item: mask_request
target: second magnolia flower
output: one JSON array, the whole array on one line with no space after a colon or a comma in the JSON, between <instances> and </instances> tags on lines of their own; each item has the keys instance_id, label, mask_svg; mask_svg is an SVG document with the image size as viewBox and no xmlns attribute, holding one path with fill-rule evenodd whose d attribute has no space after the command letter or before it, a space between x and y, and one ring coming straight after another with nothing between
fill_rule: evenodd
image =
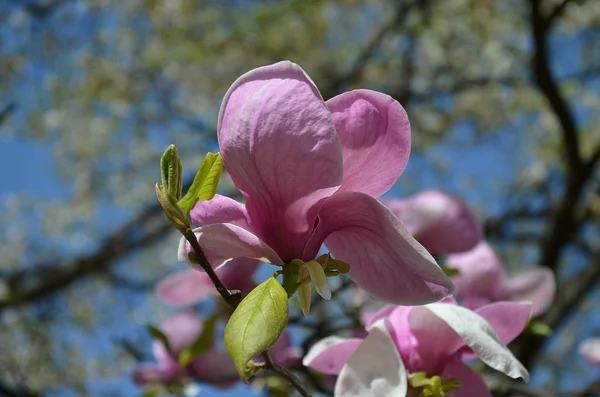
<instances>
[{"instance_id":1,"label":"second magnolia flower","mask_svg":"<svg viewBox=\"0 0 600 397\"><path fill-rule=\"evenodd\" d=\"M198 240L212 266L217 268L234 258L253 258L283 267L293 259L313 260L324 242L335 258L351 264L350 276L356 283L375 297L396 304L421 304L437 301L452 293L453 286L432 257L411 235L397 218L376 199L392 187L405 168L410 152L410 128L406 113L400 104L387 95L368 90L358 90L345 93L325 102L313 82L298 65L288 62L280 63L252 70L236 80L223 99L218 122L218 134L220 150L226 169L245 200L246 206L226 197L217 196L212 200L198 203L191 214ZM182 238L178 254L178 260L188 262L189 244Z\"/></svg>"}]
</instances>

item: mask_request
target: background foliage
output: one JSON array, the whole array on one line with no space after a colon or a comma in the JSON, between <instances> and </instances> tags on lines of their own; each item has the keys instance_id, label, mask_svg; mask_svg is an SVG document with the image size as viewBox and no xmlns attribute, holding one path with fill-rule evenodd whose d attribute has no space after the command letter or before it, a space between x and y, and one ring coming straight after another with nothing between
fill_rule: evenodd
<instances>
[{"instance_id":1,"label":"background foliage","mask_svg":"<svg viewBox=\"0 0 600 397\"><path fill-rule=\"evenodd\" d=\"M90 395L134 395L128 376L139 358L149 358L149 339L142 325L163 319L169 310L152 295L154 282L175 269L175 236L155 200L154 183L159 180L158 158L168 144L176 143L190 178L207 150L216 149L216 116L223 94L236 77L254 67L286 59L297 62L311 75L326 99L348 89L363 87L386 92L401 102L408 111L413 131L413 156L394 193L407 196L424 188L443 189L460 195L479 211L490 239L511 270L537 264L556 270L560 283L556 302L544 318L555 331L550 340L527 336L514 347L519 357L533 372L533 388L515 390L513 383L497 383L499 395L585 390L598 375L579 358L573 347L583 338L600 333L600 318L596 306L600 276L600 135L598 131L600 99L600 2L559 0L330 0L324 1L112 0L0 0L0 160L3 182L0 192L0 392L9 396ZM331 332L324 321L313 323L309 338ZM223 191L232 191L225 180Z\"/></svg>"}]
</instances>

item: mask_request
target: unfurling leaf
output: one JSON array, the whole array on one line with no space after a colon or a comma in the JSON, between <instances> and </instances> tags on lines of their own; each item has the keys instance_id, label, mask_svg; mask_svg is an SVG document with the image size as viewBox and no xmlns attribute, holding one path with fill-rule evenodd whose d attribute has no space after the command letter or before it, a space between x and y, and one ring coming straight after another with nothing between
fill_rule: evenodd
<instances>
[{"instance_id":1,"label":"unfurling leaf","mask_svg":"<svg viewBox=\"0 0 600 397\"><path fill-rule=\"evenodd\" d=\"M286 326L288 317L288 297L286 291L275 278L271 277L259 285L246 296L235 310L225 328L224 340L225 348L232 358L242 380L247 383L246 365L251 359L271 346L276 342Z\"/></svg>"},{"instance_id":2,"label":"unfurling leaf","mask_svg":"<svg viewBox=\"0 0 600 397\"><path fill-rule=\"evenodd\" d=\"M197 339L190 345L183 348L180 353L178 361L181 367L185 367L192 361L201 355L209 349L213 343L216 325L219 319L219 315L215 314L208 319L204 324L204 329Z\"/></svg>"},{"instance_id":3,"label":"unfurling leaf","mask_svg":"<svg viewBox=\"0 0 600 397\"><path fill-rule=\"evenodd\" d=\"M146 326L149 333L152 338L159 341L164 345L167 350L167 351L171 351L170 344L167 337L166 336L160 329L150 324Z\"/></svg>"},{"instance_id":4,"label":"unfurling leaf","mask_svg":"<svg viewBox=\"0 0 600 397\"><path fill-rule=\"evenodd\" d=\"M186 194L177 204L188 214L198 201L203 201L212 199L216 193L217 188L223 165L222 159L219 153L207 153L196 175L190 188Z\"/></svg>"},{"instance_id":5,"label":"unfurling leaf","mask_svg":"<svg viewBox=\"0 0 600 397\"><path fill-rule=\"evenodd\" d=\"M306 265L312 282L315 286L317 293L326 300L331 300L331 291L328 284L327 278L323 269L321 265L316 261L310 261L306 263Z\"/></svg>"},{"instance_id":6,"label":"unfurling leaf","mask_svg":"<svg viewBox=\"0 0 600 397\"><path fill-rule=\"evenodd\" d=\"M534 335L545 337L549 337L553 331L547 324L540 320L531 320L526 327L525 331Z\"/></svg>"},{"instance_id":7,"label":"unfurling leaf","mask_svg":"<svg viewBox=\"0 0 600 397\"><path fill-rule=\"evenodd\" d=\"M182 164L174 145L170 145L165 151L161 159L161 171L162 187L165 192L165 194L171 196L175 201L180 199L182 191Z\"/></svg>"},{"instance_id":8,"label":"unfurling leaf","mask_svg":"<svg viewBox=\"0 0 600 397\"><path fill-rule=\"evenodd\" d=\"M458 269L454 268L447 267L443 265L439 265L446 276L451 277L460 274L460 272Z\"/></svg>"}]
</instances>

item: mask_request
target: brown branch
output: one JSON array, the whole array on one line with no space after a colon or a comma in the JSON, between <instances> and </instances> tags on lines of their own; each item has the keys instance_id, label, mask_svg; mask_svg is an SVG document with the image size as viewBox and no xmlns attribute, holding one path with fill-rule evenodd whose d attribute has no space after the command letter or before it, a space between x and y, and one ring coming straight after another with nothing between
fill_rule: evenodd
<instances>
[{"instance_id":1,"label":"brown branch","mask_svg":"<svg viewBox=\"0 0 600 397\"><path fill-rule=\"evenodd\" d=\"M288 370L286 368L279 365L273 360L269 352L265 350L261 355L265 361L264 368L273 372L277 374L287 380L299 393L303 397L311 397L311 394L297 377L295 376Z\"/></svg>"}]
</instances>

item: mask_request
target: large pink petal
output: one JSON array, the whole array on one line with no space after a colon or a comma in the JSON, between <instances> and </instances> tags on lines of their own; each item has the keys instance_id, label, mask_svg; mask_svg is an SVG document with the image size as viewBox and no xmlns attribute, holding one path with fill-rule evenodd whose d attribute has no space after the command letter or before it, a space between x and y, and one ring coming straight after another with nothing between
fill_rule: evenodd
<instances>
[{"instance_id":1,"label":"large pink petal","mask_svg":"<svg viewBox=\"0 0 600 397\"><path fill-rule=\"evenodd\" d=\"M492 395L481 376L468 366L465 364L457 361L449 364L445 367L441 375L443 380L451 378L457 379L462 387L459 390L449 395L452 397L491 397Z\"/></svg>"},{"instance_id":2,"label":"large pink petal","mask_svg":"<svg viewBox=\"0 0 600 397\"><path fill-rule=\"evenodd\" d=\"M248 221L248 215L244 205L228 197L216 194L211 200L199 201L191 211L190 216L193 224L198 227L210 224L221 223L230 223L241 227L245 229L249 230Z\"/></svg>"},{"instance_id":3,"label":"large pink petal","mask_svg":"<svg viewBox=\"0 0 600 397\"><path fill-rule=\"evenodd\" d=\"M327 101L327 105L331 112L342 145L343 157L344 180L340 191L353 191L362 192L372 196L377 197L389 190L395 183L404 170L408 161L411 144L411 135L409 122L406 112L400 104L390 96L377 92L363 89L347 92L337 96Z\"/></svg>"},{"instance_id":4,"label":"large pink petal","mask_svg":"<svg viewBox=\"0 0 600 397\"><path fill-rule=\"evenodd\" d=\"M286 61L255 69L237 79L226 94L219 115L218 133L220 148L224 163L236 186L244 196L252 230L277 251L285 261L300 257L306 239L312 230L320 202L337 190L343 179L342 156L340 143L330 114L315 85L298 65Z\"/></svg>"},{"instance_id":5,"label":"large pink petal","mask_svg":"<svg viewBox=\"0 0 600 397\"><path fill-rule=\"evenodd\" d=\"M352 355L340 372L334 390L334 397L393 397L406 395L408 386L406 369L382 319L369 330L369 334Z\"/></svg>"},{"instance_id":6,"label":"large pink petal","mask_svg":"<svg viewBox=\"0 0 600 397\"><path fill-rule=\"evenodd\" d=\"M191 305L201 301L215 294L216 291L212 282L206 273L200 272L197 270L184 270L172 274L161 280L157 285L155 289L158 296L166 303L177 306Z\"/></svg>"},{"instance_id":7,"label":"large pink petal","mask_svg":"<svg viewBox=\"0 0 600 397\"><path fill-rule=\"evenodd\" d=\"M518 301L529 301L533 303L533 316L537 316L544 313L551 305L553 301L556 289L556 283L554 274L551 269L541 268L526 270L509 277L502 286L500 293L500 298L508 299Z\"/></svg>"},{"instance_id":8,"label":"large pink petal","mask_svg":"<svg viewBox=\"0 0 600 397\"><path fill-rule=\"evenodd\" d=\"M354 339L347 339L335 336L330 336L321 340L312 346L302 361L303 365L323 373L331 375L338 375L343 367L361 343L362 339L352 338Z\"/></svg>"},{"instance_id":9,"label":"large pink petal","mask_svg":"<svg viewBox=\"0 0 600 397\"><path fill-rule=\"evenodd\" d=\"M384 202L425 248L432 253L447 254L464 252L474 248L482 240L482 226L476 215L469 209L463 201L456 197L440 191L426 191L406 200L390 200Z\"/></svg>"},{"instance_id":10,"label":"large pink petal","mask_svg":"<svg viewBox=\"0 0 600 397\"><path fill-rule=\"evenodd\" d=\"M357 192L342 192L336 194L327 200L320 211L318 224L306 247L305 256L314 256L324 238L326 245L337 259L351 264L350 276L359 286L377 298L390 303L411 305L422 304L440 300L451 293L453 288L452 282L442 271L433 258L407 231L401 223L389 210L373 197Z\"/></svg>"},{"instance_id":11,"label":"large pink petal","mask_svg":"<svg viewBox=\"0 0 600 397\"><path fill-rule=\"evenodd\" d=\"M224 224L213 224L194 229L198 242L211 266L217 269L227 262L235 258L251 258L281 266L285 265L275 251L254 234L238 226L226 223ZM187 263L193 266L199 270L202 270L199 265L191 262L187 256L191 249L189 242L182 237L178 249L178 261Z\"/></svg>"},{"instance_id":12,"label":"large pink petal","mask_svg":"<svg viewBox=\"0 0 600 397\"><path fill-rule=\"evenodd\" d=\"M179 352L184 347L194 342L203 330L203 324L202 320L198 314L192 311L184 311L175 314L162 323L160 328L167 338L171 346L172 352Z\"/></svg>"},{"instance_id":13,"label":"large pink petal","mask_svg":"<svg viewBox=\"0 0 600 397\"><path fill-rule=\"evenodd\" d=\"M596 366L600 367L600 338L591 338L582 342L578 347L578 352L590 363Z\"/></svg>"},{"instance_id":14,"label":"large pink petal","mask_svg":"<svg viewBox=\"0 0 600 397\"><path fill-rule=\"evenodd\" d=\"M463 305L467 305L471 308L478 307L470 304L479 302L483 304L496 300L505 277L503 265L500 259L486 242L481 242L472 250L465 253L449 255L447 262L449 267L458 269L460 273L452 278L456 288L455 295Z\"/></svg>"}]
</instances>

